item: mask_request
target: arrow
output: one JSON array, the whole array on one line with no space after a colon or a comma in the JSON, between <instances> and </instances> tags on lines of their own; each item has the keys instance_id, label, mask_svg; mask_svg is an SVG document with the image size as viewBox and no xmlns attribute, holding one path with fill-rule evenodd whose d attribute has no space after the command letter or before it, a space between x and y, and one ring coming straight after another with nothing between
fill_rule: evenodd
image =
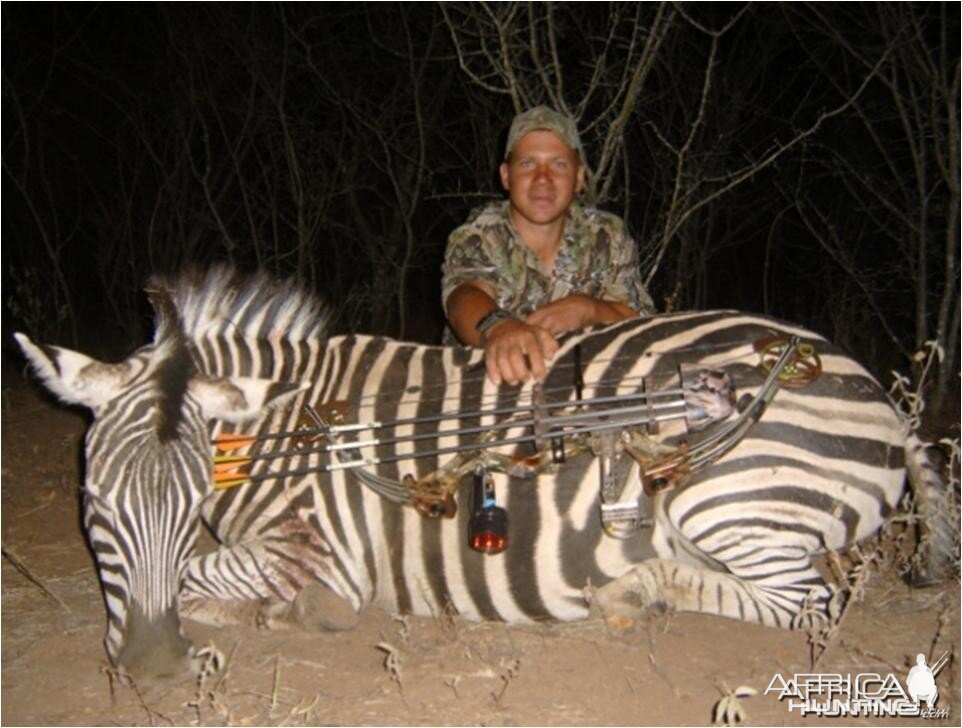
<instances>
[{"instance_id":1,"label":"arrow","mask_svg":"<svg viewBox=\"0 0 962 728\"><path fill-rule=\"evenodd\" d=\"M214 456L212 478L214 490L221 490L237 486L248 481L251 464L251 458L244 456Z\"/></svg>"}]
</instances>

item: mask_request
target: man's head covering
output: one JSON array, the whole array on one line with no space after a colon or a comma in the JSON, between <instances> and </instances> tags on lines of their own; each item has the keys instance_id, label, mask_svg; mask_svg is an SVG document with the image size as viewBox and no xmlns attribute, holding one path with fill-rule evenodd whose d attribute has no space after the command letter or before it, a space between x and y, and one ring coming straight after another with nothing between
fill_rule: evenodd
<instances>
[{"instance_id":1,"label":"man's head covering","mask_svg":"<svg viewBox=\"0 0 962 728\"><path fill-rule=\"evenodd\" d=\"M516 115L510 127L505 153L505 160L509 157L511 152L523 136L530 132L538 130L544 130L552 132L556 135L577 153L581 162L585 161L584 153L574 119L545 106L538 106Z\"/></svg>"}]
</instances>

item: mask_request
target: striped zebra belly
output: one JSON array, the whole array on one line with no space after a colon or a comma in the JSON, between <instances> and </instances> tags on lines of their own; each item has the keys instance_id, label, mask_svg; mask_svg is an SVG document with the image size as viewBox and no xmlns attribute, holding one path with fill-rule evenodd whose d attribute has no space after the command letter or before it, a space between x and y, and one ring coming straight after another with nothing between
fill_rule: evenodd
<instances>
[{"instance_id":1,"label":"striped zebra belly","mask_svg":"<svg viewBox=\"0 0 962 728\"><path fill-rule=\"evenodd\" d=\"M372 601L390 611L428 615L454 612L469 619L525 622L553 619L566 621L583 618L589 613L583 590L590 585L599 586L625 573L630 567L654 555L650 530L643 530L626 540L608 537L601 531L596 461L588 454L568 462L560 473L528 480L495 476L495 485L510 522L510 543L504 552L493 555L476 552L468 544L469 511L467 493L462 489L461 507L454 519L426 519L410 508L398 507L383 501L370 503L366 511L369 529L383 538L373 570L363 580L373 585ZM634 474L632 496L639 496L640 482Z\"/></svg>"}]
</instances>

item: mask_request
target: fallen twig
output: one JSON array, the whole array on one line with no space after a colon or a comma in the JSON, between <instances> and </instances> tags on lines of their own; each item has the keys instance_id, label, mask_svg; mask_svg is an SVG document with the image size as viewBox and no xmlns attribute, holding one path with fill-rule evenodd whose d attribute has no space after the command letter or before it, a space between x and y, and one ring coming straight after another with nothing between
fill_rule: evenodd
<instances>
[{"instance_id":1,"label":"fallen twig","mask_svg":"<svg viewBox=\"0 0 962 728\"><path fill-rule=\"evenodd\" d=\"M23 560L14 552L4 545L2 545L2 554L16 570L30 582L40 589L47 597L53 600L63 609L69 614L73 614L72 610L68 607L64 601L47 587L39 577L34 576Z\"/></svg>"}]
</instances>

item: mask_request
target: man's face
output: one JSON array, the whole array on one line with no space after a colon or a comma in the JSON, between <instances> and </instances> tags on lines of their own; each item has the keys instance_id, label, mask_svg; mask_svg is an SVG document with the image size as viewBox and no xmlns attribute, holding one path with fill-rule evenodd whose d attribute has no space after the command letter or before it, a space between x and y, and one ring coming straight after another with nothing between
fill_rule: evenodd
<instances>
[{"instance_id":1,"label":"man's face","mask_svg":"<svg viewBox=\"0 0 962 728\"><path fill-rule=\"evenodd\" d=\"M583 188L585 171L573 149L552 132L544 130L537 130L528 133L518 141L511 153L509 161L502 163L500 171L503 186L509 193L514 214L529 223L537 225L550 224L564 217L575 196Z\"/></svg>"}]
</instances>

